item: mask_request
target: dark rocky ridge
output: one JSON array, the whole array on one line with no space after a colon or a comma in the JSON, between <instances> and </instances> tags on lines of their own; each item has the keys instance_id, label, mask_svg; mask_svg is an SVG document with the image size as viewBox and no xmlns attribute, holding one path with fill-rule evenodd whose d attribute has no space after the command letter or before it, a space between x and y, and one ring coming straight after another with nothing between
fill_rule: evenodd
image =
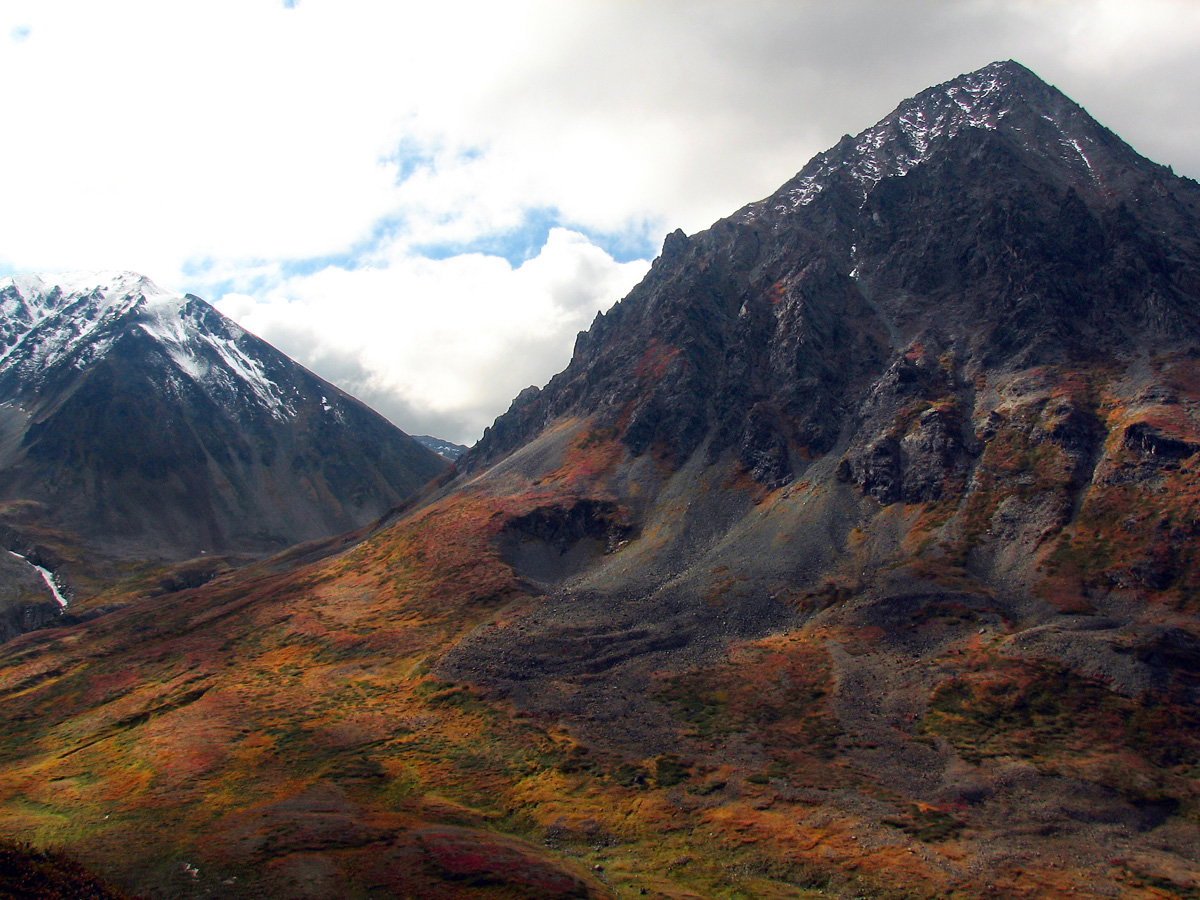
<instances>
[{"instance_id":1,"label":"dark rocky ridge","mask_svg":"<svg viewBox=\"0 0 1200 900\"><path fill-rule=\"evenodd\" d=\"M594 416L602 426L619 426L623 443L635 457L653 449L677 467L703 444L710 460L730 450L757 482L778 487L802 470L807 459L827 453L847 427L859 432L847 474L880 500L927 499L937 495L941 475L928 472L902 487L893 472L904 458L953 474L974 444L961 409L931 412L905 446L883 427L906 403L957 394L966 403L977 372L1086 360L1194 342L1200 334L1200 186L1140 156L1070 100L1019 64L1005 61L917 95L871 129L819 155L779 191L694 236L672 233L643 283L578 338L571 364L542 390L524 391L458 465L476 471L530 440L548 423L568 415Z\"/></svg>"}]
</instances>

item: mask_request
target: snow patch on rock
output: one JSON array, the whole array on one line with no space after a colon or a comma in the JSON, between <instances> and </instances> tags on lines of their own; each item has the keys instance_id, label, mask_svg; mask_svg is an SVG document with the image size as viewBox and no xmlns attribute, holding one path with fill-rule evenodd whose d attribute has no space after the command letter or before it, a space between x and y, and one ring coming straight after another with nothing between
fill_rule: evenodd
<instances>
[{"instance_id":1,"label":"snow patch on rock","mask_svg":"<svg viewBox=\"0 0 1200 900\"><path fill-rule=\"evenodd\" d=\"M240 345L246 333L233 323L220 318L220 333L205 323L207 309L200 300L160 288L144 276L128 272L72 273L49 275L16 275L0 279L0 371L14 366L24 380L67 360L75 367L82 370L107 353L128 328L122 326L129 320L160 345L179 372L215 397L246 391L280 421L295 415L295 409L265 372L263 364Z\"/></svg>"}]
</instances>

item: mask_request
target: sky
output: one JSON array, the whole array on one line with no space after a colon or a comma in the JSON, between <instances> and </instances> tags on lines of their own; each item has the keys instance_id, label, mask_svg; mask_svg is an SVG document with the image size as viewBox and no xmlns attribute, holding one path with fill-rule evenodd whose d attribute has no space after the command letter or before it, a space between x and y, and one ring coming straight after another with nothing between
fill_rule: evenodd
<instances>
[{"instance_id":1,"label":"sky","mask_svg":"<svg viewBox=\"0 0 1200 900\"><path fill-rule=\"evenodd\" d=\"M1200 179L1200 1L1175 0L521 0L439 3L380 0L0 0L0 274L122 269L140 272L165 288L199 295L315 372L370 404L406 431L472 444L523 387L544 383L570 361L575 335L640 281L669 230L696 231L775 190L816 153L873 124L909 95L998 59L1016 59L1056 85L1149 158Z\"/></svg>"}]
</instances>

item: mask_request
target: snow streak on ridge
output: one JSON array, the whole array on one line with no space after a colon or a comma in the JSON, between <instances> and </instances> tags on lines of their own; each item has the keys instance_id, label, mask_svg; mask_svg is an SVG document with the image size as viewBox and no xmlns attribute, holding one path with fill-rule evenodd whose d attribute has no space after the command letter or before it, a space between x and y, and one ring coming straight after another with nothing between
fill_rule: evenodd
<instances>
[{"instance_id":1,"label":"snow streak on ridge","mask_svg":"<svg viewBox=\"0 0 1200 900\"><path fill-rule=\"evenodd\" d=\"M126 272L10 276L0 280L0 373L14 368L22 380L36 379L49 368L67 361L80 370L104 355L132 327L137 327L160 345L180 374L194 382L211 395L235 395L242 385L276 418L283 421L296 413L293 406L266 373L261 361L243 347L248 334L200 300L160 288L144 276Z\"/></svg>"},{"instance_id":2,"label":"snow streak on ridge","mask_svg":"<svg viewBox=\"0 0 1200 900\"><path fill-rule=\"evenodd\" d=\"M997 62L926 90L899 105L892 113L855 137L846 136L838 144L816 156L775 195L744 208L736 218L748 222L769 211L786 214L809 205L834 184L850 187L858 196L860 206L880 181L892 177L901 177L932 158L947 141L969 129L996 131L1002 128L1018 136L1019 141L1057 155L1084 178L1100 182L1096 152L1105 141L1104 130L1083 109L1017 62Z\"/></svg>"},{"instance_id":3,"label":"snow streak on ridge","mask_svg":"<svg viewBox=\"0 0 1200 900\"><path fill-rule=\"evenodd\" d=\"M987 67L926 91L902 104L890 115L859 135L846 159L837 159L832 150L818 157L819 165L812 171L801 175L800 182L787 193L790 208L807 205L824 189L831 174L848 166L849 175L860 185L864 199L873 187L885 177L902 176L928 158L935 141L943 136L952 137L965 127L994 129L1010 110L1012 94L1008 89L1012 80L1011 64L995 63Z\"/></svg>"}]
</instances>

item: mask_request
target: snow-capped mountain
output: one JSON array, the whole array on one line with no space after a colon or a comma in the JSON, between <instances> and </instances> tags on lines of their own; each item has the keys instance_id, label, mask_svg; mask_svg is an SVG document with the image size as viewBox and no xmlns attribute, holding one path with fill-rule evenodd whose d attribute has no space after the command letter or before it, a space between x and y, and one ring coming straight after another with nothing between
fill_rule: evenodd
<instances>
[{"instance_id":1,"label":"snow-capped mountain","mask_svg":"<svg viewBox=\"0 0 1200 900\"><path fill-rule=\"evenodd\" d=\"M351 529L380 515L444 468L444 462L375 413L236 325L198 297L170 292L131 272L13 276L0 281L0 497L45 503L51 523L99 543L133 552L153 551L172 556L215 550L266 550Z\"/></svg>"},{"instance_id":2,"label":"snow-capped mountain","mask_svg":"<svg viewBox=\"0 0 1200 900\"><path fill-rule=\"evenodd\" d=\"M134 272L96 274L20 275L0 280L0 343L0 391L9 394L37 394L45 383L70 370L82 370L108 354L116 342L126 337L132 327L156 342L173 365L163 386L179 394L184 380L199 387L233 413L239 403L249 402L283 422L296 414L295 404L265 370L281 361L262 354L261 343L198 297L166 291Z\"/></svg>"}]
</instances>

